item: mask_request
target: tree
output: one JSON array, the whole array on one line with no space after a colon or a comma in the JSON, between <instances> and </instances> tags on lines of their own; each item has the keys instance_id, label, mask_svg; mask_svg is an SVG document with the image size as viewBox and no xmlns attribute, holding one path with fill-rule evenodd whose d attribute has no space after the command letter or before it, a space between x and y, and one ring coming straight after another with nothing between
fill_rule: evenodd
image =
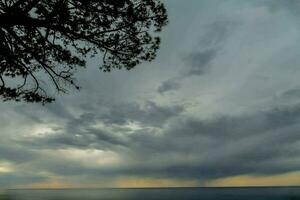
<instances>
[{"instance_id":1,"label":"tree","mask_svg":"<svg viewBox=\"0 0 300 200\"><path fill-rule=\"evenodd\" d=\"M108 72L116 68L131 69L142 61L150 61L154 59L161 40L156 34L167 24L167 16L165 6L158 0L25 0L0 0L0 96L5 100L48 103L55 99L49 94L49 88L54 88L59 93L66 93L69 86L79 89L74 79L74 74L77 69L85 66L85 58L89 56L102 55L101 71Z\"/></svg>"}]
</instances>

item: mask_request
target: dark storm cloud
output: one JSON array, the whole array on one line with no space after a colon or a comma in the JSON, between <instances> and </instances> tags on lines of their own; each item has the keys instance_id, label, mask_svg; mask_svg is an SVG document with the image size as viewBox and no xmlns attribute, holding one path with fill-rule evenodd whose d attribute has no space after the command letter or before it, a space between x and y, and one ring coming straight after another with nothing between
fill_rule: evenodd
<instances>
[{"instance_id":1,"label":"dark storm cloud","mask_svg":"<svg viewBox=\"0 0 300 200\"><path fill-rule=\"evenodd\" d=\"M168 126L158 135L156 130L146 129L137 130L130 134L122 137L97 129L86 127L87 132L82 132L80 137L67 133L60 134L56 136L47 137L42 140L36 140L40 145L41 149L57 145L61 148L71 147L80 148L94 148L103 149L107 148L115 151L129 162L125 165L120 165L102 168L84 166L72 161L49 161L44 165L49 171L59 174L79 175L83 172L87 174L100 176L104 174L114 177L127 175L176 178L193 178L206 179L219 178L244 174L268 175L288 172L300 169L300 164L297 160L300 152L299 144L300 140L299 128L300 116L300 106L293 106L273 109L236 117L223 116L208 120L179 116L170 120ZM119 150L119 146L127 147Z\"/></svg>"},{"instance_id":2,"label":"dark storm cloud","mask_svg":"<svg viewBox=\"0 0 300 200\"><path fill-rule=\"evenodd\" d=\"M60 132L56 132L55 134L40 138L25 139L20 142L24 145L29 146L35 149L57 149L74 148L85 149L92 148L105 150L108 149L114 149L116 145L123 145L124 143L121 138L119 138L115 135L113 133L107 132L105 130L89 128L90 127L84 127L84 130L78 131L76 133L72 132L66 132L69 130L65 130Z\"/></svg>"},{"instance_id":3,"label":"dark storm cloud","mask_svg":"<svg viewBox=\"0 0 300 200\"><path fill-rule=\"evenodd\" d=\"M223 43L230 35L233 31L237 29L237 28L240 23L231 19L226 19L222 20L218 19L204 26L204 31L203 35L199 39L199 48L190 53L183 60L187 66L186 75L202 75L207 72L209 68L211 63L216 57L218 52L222 47Z\"/></svg>"},{"instance_id":4,"label":"dark storm cloud","mask_svg":"<svg viewBox=\"0 0 300 200\"><path fill-rule=\"evenodd\" d=\"M143 132L148 129L145 127L158 127L163 126L166 122L168 120L179 115L184 109L180 106L160 106L153 102L146 102L145 106L142 106L136 103L120 104L111 105L103 110L99 109L99 112L95 112L98 108L94 108L94 112L88 112L82 114L78 117L73 117L65 124L63 128L57 129L54 134L39 138L28 138L20 141L26 144L38 148L64 148L68 147L85 148L112 149L116 146L128 146L128 138L123 137L118 134L114 133L116 131L127 132L132 130L123 126L131 122L141 124ZM105 128L95 127L99 123L105 124L106 127L111 128L111 131L106 130ZM105 106L99 104L98 107Z\"/></svg>"},{"instance_id":5,"label":"dark storm cloud","mask_svg":"<svg viewBox=\"0 0 300 200\"><path fill-rule=\"evenodd\" d=\"M171 91L175 91L179 89L180 89L182 80L187 78L191 76L200 76L207 72L209 69L210 64L217 54L216 50L210 49L212 50L207 50L195 53L190 54L184 58L184 66L185 64L184 72L178 76L174 78L169 79L165 81L158 87L157 92L161 94L163 94L166 92Z\"/></svg>"},{"instance_id":6,"label":"dark storm cloud","mask_svg":"<svg viewBox=\"0 0 300 200\"><path fill-rule=\"evenodd\" d=\"M7 160L12 162L19 163L29 161L35 158L37 158L36 157L35 153L25 148L25 149L22 147L18 147L14 145L6 144L1 144L0 147L0 161L3 160Z\"/></svg>"},{"instance_id":7,"label":"dark storm cloud","mask_svg":"<svg viewBox=\"0 0 300 200\"><path fill-rule=\"evenodd\" d=\"M221 20L219 19L205 26L203 30L205 31L203 35L200 39L199 45L204 48L216 48L221 46L222 44L230 35L237 27L240 23L237 22L237 19L236 21L231 19L225 19Z\"/></svg>"},{"instance_id":8,"label":"dark storm cloud","mask_svg":"<svg viewBox=\"0 0 300 200\"><path fill-rule=\"evenodd\" d=\"M276 108L266 112L261 111L256 113L255 115L249 115L238 117L218 117L212 121L209 120L205 121L200 121L196 119L183 120L183 123L178 123L173 125L174 129L170 130L168 134L182 135L183 132L186 135L199 135L207 137L220 137L226 139L226 138L230 139L232 137L242 137L254 135L259 134L264 131L277 130L278 128L282 128L290 126L297 123L300 117L300 109L299 105L294 107L280 108Z\"/></svg>"},{"instance_id":9,"label":"dark storm cloud","mask_svg":"<svg viewBox=\"0 0 300 200\"><path fill-rule=\"evenodd\" d=\"M181 121L175 120L170 127L163 135L159 136L147 135L132 135L132 139L133 147L141 158L146 155L150 161L148 168L140 168L142 173L148 173L152 175L165 175L171 177L175 177L179 176L187 178L197 177L200 178L211 178L224 177L242 174L273 174L291 171L299 169L300 163L290 163L285 161L297 159L300 149L296 144L300 142L299 126L300 118L300 108L298 107L276 109L247 116L235 117L224 117L213 120L205 121L194 119L185 119ZM172 164L171 156L180 158L187 157L186 161L181 161ZM164 160L163 164L156 163L155 160ZM132 171L138 173L138 168ZM151 168L151 162L155 163ZM164 151L164 155L159 153Z\"/></svg>"},{"instance_id":10,"label":"dark storm cloud","mask_svg":"<svg viewBox=\"0 0 300 200\"><path fill-rule=\"evenodd\" d=\"M187 70L187 75L201 75L205 73L208 69L211 62L215 57L217 53L217 51L215 50L207 50L205 51L200 52L196 53L193 53L186 57L185 60L185 61L189 67L188 72Z\"/></svg>"},{"instance_id":11,"label":"dark storm cloud","mask_svg":"<svg viewBox=\"0 0 300 200\"><path fill-rule=\"evenodd\" d=\"M300 106L273 109L268 111L237 117L220 117L210 120L200 120L196 118L187 118L179 115L183 109L160 107L153 103L149 103L144 109L135 104L111 107L106 113L86 113L69 121L65 129L60 130L55 134L30 141L20 141L24 145L28 144L38 149L50 149L71 147L85 149L93 148L100 149L111 149L118 151L118 146L130 147L127 151L127 156L142 160L147 157L142 166L134 163L127 167L116 167L112 169L99 169L83 167L79 165L53 162L48 168L58 165L52 171L59 174L66 174L63 166L68 165L69 174L79 174L83 171L88 174L96 174L107 173L113 175L141 175L189 178L195 177L200 178L211 178L231 176L243 173L268 174L284 172L299 168L299 164L286 164L283 160L296 158L300 149L293 144L300 141L299 127L300 111ZM135 130L132 134L120 136L102 129L91 126L99 121L104 122L109 126L117 125L121 126L125 124L126 120L139 121L145 125L157 125L159 120L163 124L170 117L169 124L162 134L156 134L155 130L147 129ZM124 118L110 119L115 116L123 116ZM193 159L181 160L186 157ZM14 154L10 152L8 154L13 156ZM151 120L150 116L156 120ZM274 167L272 163L277 163Z\"/></svg>"},{"instance_id":12,"label":"dark storm cloud","mask_svg":"<svg viewBox=\"0 0 300 200\"><path fill-rule=\"evenodd\" d=\"M165 81L158 87L158 91L160 94L164 94L166 92L174 90L178 90L180 87L180 82L179 84L178 79L174 78L176 79L170 79L166 81Z\"/></svg>"},{"instance_id":13,"label":"dark storm cloud","mask_svg":"<svg viewBox=\"0 0 300 200\"><path fill-rule=\"evenodd\" d=\"M202 75L208 67L209 63L214 59L217 54L218 50L221 49L224 42L237 28L241 24L236 20L230 19L226 19L222 20L218 19L204 26L203 30L203 34L199 39L198 43L200 48L194 50L191 54L184 58L185 63L193 68L192 69L196 69L196 75Z\"/></svg>"},{"instance_id":14,"label":"dark storm cloud","mask_svg":"<svg viewBox=\"0 0 300 200\"><path fill-rule=\"evenodd\" d=\"M82 105L81 108L83 113L78 117L74 117L69 121L68 125L68 129L76 132L76 130L81 130L81 127L88 126L95 123L99 122L109 124L123 125L129 122L137 122L145 124L149 126L159 126L163 125L165 121L171 118L180 114L185 109L181 106L177 105L165 106L161 106L156 103L151 101L147 101L142 105L135 102L125 103L102 103L94 104L93 106L89 105Z\"/></svg>"},{"instance_id":15,"label":"dark storm cloud","mask_svg":"<svg viewBox=\"0 0 300 200\"><path fill-rule=\"evenodd\" d=\"M163 125L165 121L180 114L185 109L181 106L174 105L172 106L160 106L153 102L149 101L143 106L136 103L127 103L114 105L110 105L109 110L98 118L102 121L107 124L123 124L132 121L136 121L149 126L159 126Z\"/></svg>"},{"instance_id":16,"label":"dark storm cloud","mask_svg":"<svg viewBox=\"0 0 300 200\"><path fill-rule=\"evenodd\" d=\"M280 95L280 99L281 98L296 99L294 98L298 99L300 96L300 88L293 88L295 89L291 89L286 91Z\"/></svg>"}]
</instances>

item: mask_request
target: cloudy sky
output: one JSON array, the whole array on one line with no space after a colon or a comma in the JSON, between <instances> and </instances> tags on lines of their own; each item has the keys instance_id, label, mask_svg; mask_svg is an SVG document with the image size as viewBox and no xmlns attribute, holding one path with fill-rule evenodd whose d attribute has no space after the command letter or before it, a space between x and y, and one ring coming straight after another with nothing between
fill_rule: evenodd
<instances>
[{"instance_id":1,"label":"cloudy sky","mask_svg":"<svg viewBox=\"0 0 300 200\"><path fill-rule=\"evenodd\" d=\"M0 102L0 188L108 187L152 187L175 186L234 186L257 185L300 185L300 0L254 0L250 1L232 0L165 0L170 22L162 34L162 44L157 59L150 63L145 63L128 72L123 70L104 74L98 70L100 64L98 59L88 60L88 69L78 72L78 81L83 90L64 96L58 96L55 103L45 106L21 103Z\"/></svg>"}]
</instances>

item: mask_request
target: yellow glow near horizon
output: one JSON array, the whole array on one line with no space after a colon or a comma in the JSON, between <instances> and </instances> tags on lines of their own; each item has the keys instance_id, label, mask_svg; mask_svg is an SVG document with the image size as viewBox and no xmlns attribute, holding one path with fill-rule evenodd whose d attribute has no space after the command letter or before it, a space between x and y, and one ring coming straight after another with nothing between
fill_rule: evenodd
<instances>
[{"instance_id":1,"label":"yellow glow near horizon","mask_svg":"<svg viewBox=\"0 0 300 200\"><path fill-rule=\"evenodd\" d=\"M116 187L125 188L144 188L163 187L194 187L199 186L199 182L194 180L185 180L169 179L165 179L145 178L123 178L125 179L120 179L116 181Z\"/></svg>"},{"instance_id":2,"label":"yellow glow near horizon","mask_svg":"<svg viewBox=\"0 0 300 200\"><path fill-rule=\"evenodd\" d=\"M1 163L0 161L0 174L3 173L10 173L15 171L14 166L12 164L8 163Z\"/></svg>"},{"instance_id":3,"label":"yellow glow near horizon","mask_svg":"<svg viewBox=\"0 0 300 200\"><path fill-rule=\"evenodd\" d=\"M32 189L30 188L39 189L60 189L77 188L81 188L81 185L77 184L63 183L65 182L55 181L48 181L50 182L45 182L33 184L25 186L20 186L17 188L27 188Z\"/></svg>"},{"instance_id":4,"label":"yellow glow near horizon","mask_svg":"<svg viewBox=\"0 0 300 200\"><path fill-rule=\"evenodd\" d=\"M0 166L0 173L9 173L13 171L12 169L6 167Z\"/></svg>"},{"instance_id":5,"label":"yellow glow near horizon","mask_svg":"<svg viewBox=\"0 0 300 200\"><path fill-rule=\"evenodd\" d=\"M80 188L143 188L166 187L194 187L199 186L199 182L192 180L186 180L166 179L144 178L121 178L114 180L109 180L97 183L88 184L84 183L73 183L65 182L59 178L60 179L54 179L44 182L37 183L29 185L18 186L17 188L40 189L57 189Z\"/></svg>"},{"instance_id":6,"label":"yellow glow near horizon","mask_svg":"<svg viewBox=\"0 0 300 200\"><path fill-rule=\"evenodd\" d=\"M300 171L296 171L298 172L294 172L276 175L264 176L259 176L243 175L237 176L218 179L210 181L205 184L205 186L217 187L221 187L250 186L300 186Z\"/></svg>"},{"instance_id":7,"label":"yellow glow near horizon","mask_svg":"<svg viewBox=\"0 0 300 200\"><path fill-rule=\"evenodd\" d=\"M78 188L155 188L162 187L160 188L173 187L235 187L258 186L300 186L300 171L296 171L298 172L293 172L284 174L269 176L259 176L243 175L212 180L208 181L192 180L170 179L159 178L155 178L127 177L122 177L115 179L107 180L89 184L85 183L80 183L80 180L78 180L73 183L69 182L65 182L63 177L58 178L54 178L48 181L44 182L37 183L25 186L21 186L17 188L29 188L40 189L44 188L55 189Z\"/></svg>"}]
</instances>

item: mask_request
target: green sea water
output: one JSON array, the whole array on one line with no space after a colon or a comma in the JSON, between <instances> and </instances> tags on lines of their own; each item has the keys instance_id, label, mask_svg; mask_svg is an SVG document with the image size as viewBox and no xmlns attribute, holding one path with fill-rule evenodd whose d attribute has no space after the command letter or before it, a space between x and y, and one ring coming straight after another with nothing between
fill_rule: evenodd
<instances>
[{"instance_id":1,"label":"green sea water","mask_svg":"<svg viewBox=\"0 0 300 200\"><path fill-rule=\"evenodd\" d=\"M300 187L270 187L266 188L188 188L148 189L91 189L57 190L10 190L0 193L0 200L300 200Z\"/></svg>"}]
</instances>

